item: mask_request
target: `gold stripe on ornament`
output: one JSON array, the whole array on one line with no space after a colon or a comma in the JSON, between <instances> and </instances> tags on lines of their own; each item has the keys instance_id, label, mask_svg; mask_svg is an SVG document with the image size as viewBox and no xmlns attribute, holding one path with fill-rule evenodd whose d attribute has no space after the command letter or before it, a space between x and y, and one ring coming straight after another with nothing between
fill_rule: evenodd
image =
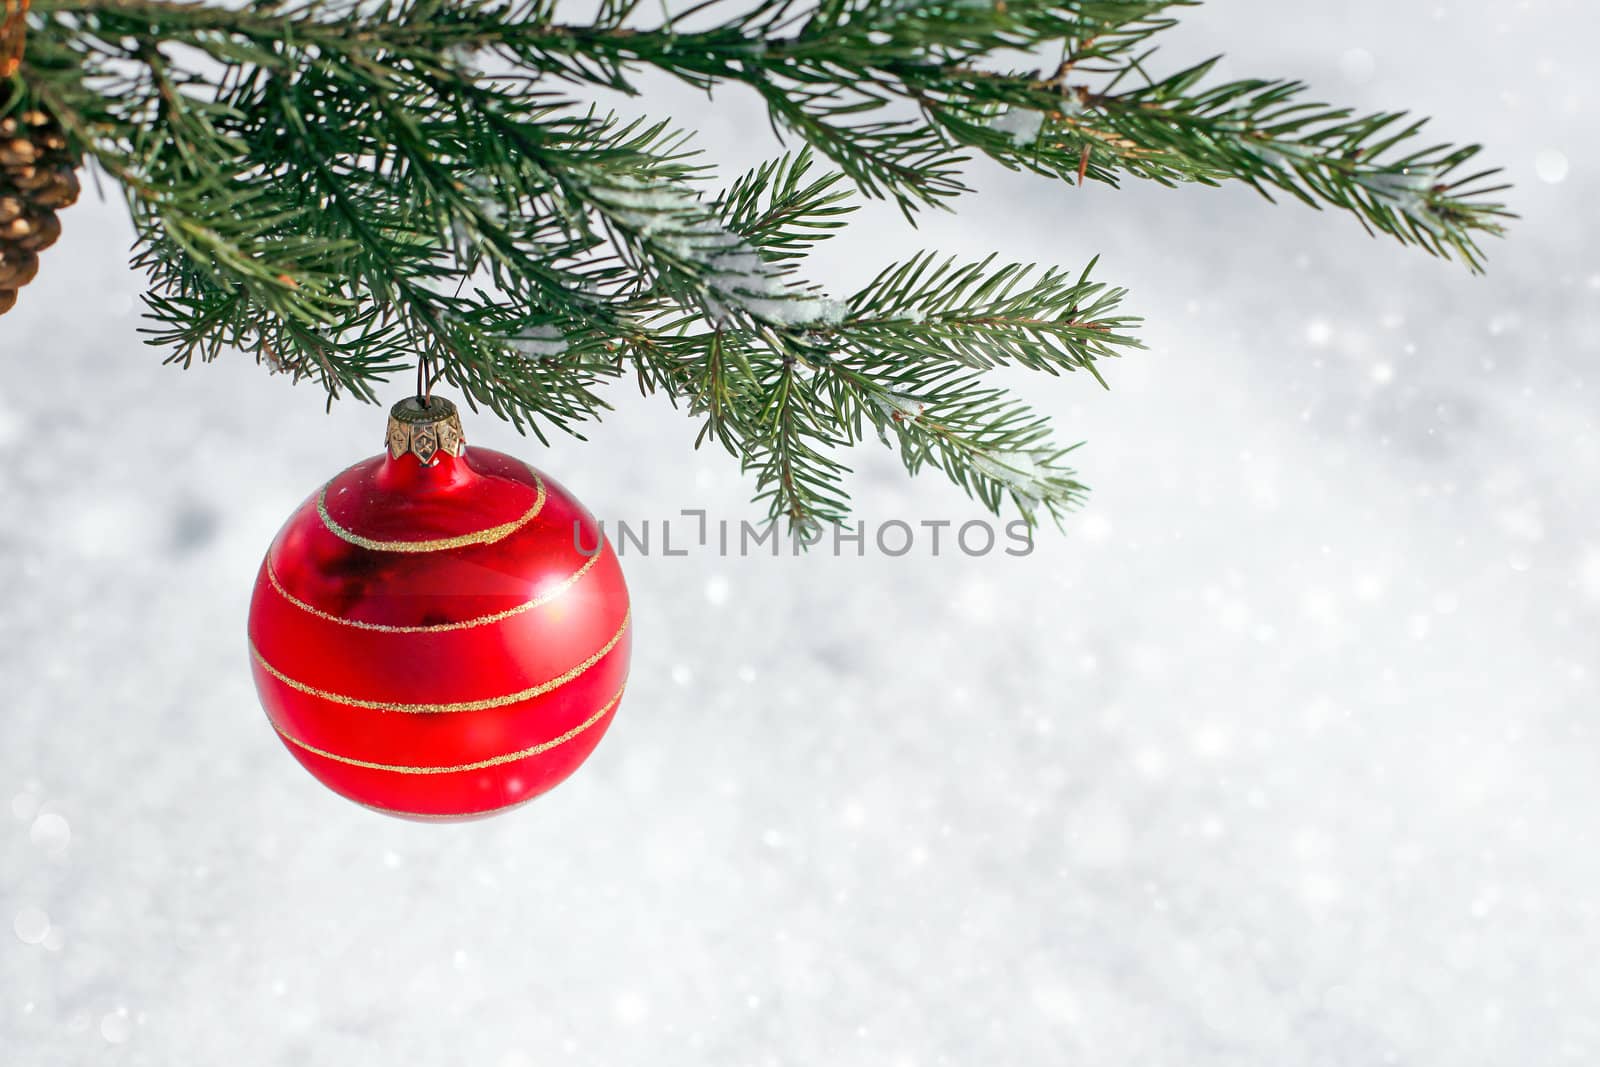
<instances>
[{"instance_id":1,"label":"gold stripe on ornament","mask_svg":"<svg viewBox=\"0 0 1600 1067\"><path fill-rule=\"evenodd\" d=\"M542 754L570 741L593 727L617 706L623 694L624 685L602 708L580 724L553 739L520 751L469 763L450 766L416 766L394 765L362 760L336 754L314 746L293 736L274 723L274 728L289 743L323 758L356 767L407 775L436 775L481 770L514 762Z\"/></svg>"},{"instance_id":2,"label":"gold stripe on ornament","mask_svg":"<svg viewBox=\"0 0 1600 1067\"><path fill-rule=\"evenodd\" d=\"M404 704L361 699L316 688L285 675L264 658L252 640L249 648L257 663L274 678L293 689L314 697L349 706L371 710L421 714L470 712L488 710L518 703L546 694L576 679L610 653L620 641L630 625L631 607L617 632L603 647L584 661L556 678L528 689L499 697L467 702Z\"/></svg>"},{"instance_id":3,"label":"gold stripe on ornament","mask_svg":"<svg viewBox=\"0 0 1600 1067\"><path fill-rule=\"evenodd\" d=\"M552 602L576 584L601 559L598 551L569 577L527 602L505 611L456 622L430 625L402 626L373 623L344 618L317 608L288 592L278 577L269 555L266 561L266 569L271 585L288 602L306 612L330 622L348 627L382 633L433 633L467 629L494 624Z\"/></svg>"},{"instance_id":4,"label":"gold stripe on ornament","mask_svg":"<svg viewBox=\"0 0 1600 1067\"><path fill-rule=\"evenodd\" d=\"M544 793L537 793L495 808L455 813L416 813L383 807L350 798L357 805L374 812L411 821L435 823L449 823L475 819L509 812L525 806L542 797Z\"/></svg>"},{"instance_id":5,"label":"gold stripe on ornament","mask_svg":"<svg viewBox=\"0 0 1600 1067\"><path fill-rule=\"evenodd\" d=\"M348 543L370 550L404 553L424 553L451 550L475 545L496 543L522 528L540 513L546 502L547 494L543 479L530 466L537 490L536 500L532 508L518 518L491 528L447 538L418 541L383 541L362 537L332 519L327 507L327 484L318 491L316 506L319 516L327 529L336 536Z\"/></svg>"}]
</instances>

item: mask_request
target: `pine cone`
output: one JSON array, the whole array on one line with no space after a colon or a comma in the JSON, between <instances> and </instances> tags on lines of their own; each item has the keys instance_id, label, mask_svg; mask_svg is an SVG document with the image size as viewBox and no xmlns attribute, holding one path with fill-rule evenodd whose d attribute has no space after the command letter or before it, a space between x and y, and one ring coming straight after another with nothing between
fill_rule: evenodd
<instances>
[{"instance_id":1,"label":"pine cone","mask_svg":"<svg viewBox=\"0 0 1600 1067\"><path fill-rule=\"evenodd\" d=\"M15 305L18 289L32 280L38 269L38 253L56 242L62 229L56 211L76 202L80 189L76 173L77 161L59 124L42 109L13 110L0 119L0 315Z\"/></svg>"}]
</instances>

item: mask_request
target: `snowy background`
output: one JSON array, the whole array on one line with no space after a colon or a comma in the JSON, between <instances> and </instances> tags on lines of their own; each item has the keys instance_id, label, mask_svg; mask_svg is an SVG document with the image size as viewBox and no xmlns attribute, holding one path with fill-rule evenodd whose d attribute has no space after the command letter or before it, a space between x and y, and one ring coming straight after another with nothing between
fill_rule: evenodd
<instances>
[{"instance_id":1,"label":"snowy background","mask_svg":"<svg viewBox=\"0 0 1600 1067\"><path fill-rule=\"evenodd\" d=\"M1262 203L1246 190L1068 189L984 169L960 217L930 218L919 235L874 209L816 265L843 288L923 244L1077 265L1098 250L1106 277L1131 286L1152 348L1110 368L1110 394L1083 378L1025 383L1076 440L1093 502L1033 557L628 560L637 623L633 680L613 731L575 779L521 813L465 827L416 826L376 817L321 790L282 749L258 711L246 664L243 620L257 560L281 521L314 485L380 445L384 411L324 401L239 359L181 374L141 345L121 210L89 201L66 214L66 236L4 324L0 546L0 1061L18 1065L767 1065L1592 1065L1600 1061L1600 735L1600 428L1593 363L1600 352L1600 103L1592 51L1600 16L1578 1L1299 4L1238 0L1203 7L1168 42L1170 63L1227 49L1230 73L1305 76L1327 98L1435 114L1440 138L1484 140L1518 185L1514 239L1493 245L1488 279L1363 236L1352 219ZM693 425L625 388L591 443L544 450L480 416L468 435L547 467L607 519L669 515L697 505L734 521L755 514L731 459L689 451ZM976 510L937 476L906 482L889 453L859 455L861 519L974 518ZM689 93L665 87L648 105L703 130L705 145L741 164L769 147L743 95L714 115Z\"/></svg>"}]
</instances>

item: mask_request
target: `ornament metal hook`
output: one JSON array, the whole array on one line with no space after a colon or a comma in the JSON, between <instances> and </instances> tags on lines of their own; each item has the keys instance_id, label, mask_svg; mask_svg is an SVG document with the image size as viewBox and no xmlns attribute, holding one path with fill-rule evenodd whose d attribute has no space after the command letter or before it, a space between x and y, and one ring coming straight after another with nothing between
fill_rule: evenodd
<instances>
[{"instance_id":1,"label":"ornament metal hook","mask_svg":"<svg viewBox=\"0 0 1600 1067\"><path fill-rule=\"evenodd\" d=\"M416 400L426 409L431 402L431 390L433 382L436 378L434 361L430 353L425 351L418 354Z\"/></svg>"}]
</instances>

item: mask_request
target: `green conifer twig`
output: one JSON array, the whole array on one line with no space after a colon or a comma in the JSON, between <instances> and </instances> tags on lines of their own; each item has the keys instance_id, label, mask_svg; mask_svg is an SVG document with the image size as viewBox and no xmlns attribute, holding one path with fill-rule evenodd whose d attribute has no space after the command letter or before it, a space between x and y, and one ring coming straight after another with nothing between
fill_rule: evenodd
<instances>
[{"instance_id":1,"label":"green conifer twig","mask_svg":"<svg viewBox=\"0 0 1600 1067\"><path fill-rule=\"evenodd\" d=\"M150 340L183 364L242 348L271 367L365 399L422 356L467 397L543 437L547 427L575 433L606 408L600 387L625 373L682 405L752 472L772 515L798 522L842 517L848 509L840 451L874 436L896 447L910 472L933 464L985 505L1059 516L1084 493L1046 421L988 381L998 366L1104 377L1098 363L1136 345L1120 290L1081 273L987 260L962 265L928 252L886 269L858 294L836 299L800 274L808 250L843 226L850 191L893 200L910 217L968 192L963 167L975 155L1065 181L1240 182L1350 213L1369 229L1481 270L1480 236L1498 234L1508 215L1474 147L1426 146L1419 122L1308 103L1300 83L1259 79L1212 84L1210 61L1156 76L1154 42L1193 0L702 0L663 18L656 4L606 0L590 23L561 22L553 0L265 0L240 9L169 0L37 0L20 86L59 118L77 148L124 190L140 240L134 262L149 273ZM801 147L712 193L715 172L668 123L620 122L581 103L596 88L635 94L650 69L707 89L727 83L758 94L778 131ZM838 169L818 174L814 152Z\"/></svg>"}]
</instances>

